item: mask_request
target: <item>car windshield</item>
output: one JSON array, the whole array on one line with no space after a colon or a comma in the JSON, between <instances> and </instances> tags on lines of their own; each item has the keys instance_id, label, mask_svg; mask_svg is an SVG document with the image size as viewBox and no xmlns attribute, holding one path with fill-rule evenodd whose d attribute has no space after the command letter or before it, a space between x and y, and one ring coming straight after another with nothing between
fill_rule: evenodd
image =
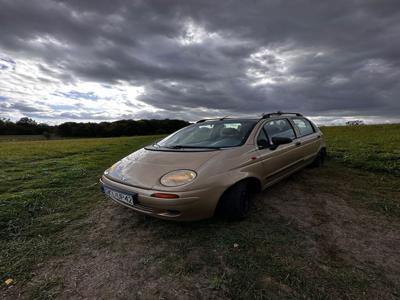
<instances>
[{"instance_id":1,"label":"car windshield","mask_svg":"<svg viewBox=\"0 0 400 300\"><path fill-rule=\"evenodd\" d=\"M257 121L255 120L221 120L217 121L208 121L191 125L176 132L152 146L175 149L196 148L207 148L214 149L239 146L243 144L246 140Z\"/></svg>"}]
</instances>

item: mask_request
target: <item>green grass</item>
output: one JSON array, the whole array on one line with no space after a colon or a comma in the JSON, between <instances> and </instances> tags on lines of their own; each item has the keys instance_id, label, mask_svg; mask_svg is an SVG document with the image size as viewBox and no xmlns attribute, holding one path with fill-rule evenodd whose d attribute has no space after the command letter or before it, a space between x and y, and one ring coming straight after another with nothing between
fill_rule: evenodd
<instances>
[{"instance_id":1,"label":"green grass","mask_svg":"<svg viewBox=\"0 0 400 300\"><path fill-rule=\"evenodd\" d=\"M159 137L149 136L99 139L80 139L37 141L5 141L0 143L0 236L0 279L13 278L19 286L28 286L37 265L74 252L87 229L86 218L92 209L101 205L103 198L99 191L98 180L103 171L117 160ZM155 248L160 238L168 244L169 252L156 257L145 257L146 264L160 263L162 270L161 276L168 275L177 280L181 280L205 273L211 290L222 290L227 297L280 299L285 298L363 298L368 287L378 279L376 274L359 270L354 266L328 258L316 259L308 255L307 234L268 207L242 222L234 223L216 219L187 224L171 223L154 219L144 225L156 235ZM325 168L319 170L311 169L305 171L291 180L308 191L319 190L340 196L351 206L364 209L376 215L398 222L400 217L399 193L400 156L400 125L384 125L323 128L327 143L330 160ZM33 298L53 298L62 285L62 281L56 278L33 284L29 295ZM194 262L188 258L189 249L197 249L201 252L199 260ZM114 245L98 240L98 247L115 247L115 251L123 251L122 246Z\"/></svg>"},{"instance_id":2,"label":"green grass","mask_svg":"<svg viewBox=\"0 0 400 300\"><path fill-rule=\"evenodd\" d=\"M0 279L12 278L16 281L25 281L31 277L32 268L46 258L58 255L66 255L72 251L75 240L81 230L82 224L79 220L84 220L91 208L95 206L102 198L98 191L98 180L104 170L120 158L149 143L159 137L151 136L146 137L95 139L86 139L47 141L33 141L5 142L0 144L0 159L2 166L0 173L0 241L2 245L0 252Z\"/></svg>"},{"instance_id":3,"label":"green grass","mask_svg":"<svg viewBox=\"0 0 400 300\"><path fill-rule=\"evenodd\" d=\"M379 214L385 217L400 220L400 180L398 176L377 172L366 171L362 169L352 168L347 167L343 164L331 159L328 163L326 167L318 171L318 176L313 178L312 182L307 178L300 177L302 185L305 187L305 191L315 190L316 191L324 191L330 194L343 198L352 206L366 209L374 213Z\"/></svg>"},{"instance_id":4,"label":"green grass","mask_svg":"<svg viewBox=\"0 0 400 300\"><path fill-rule=\"evenodd\" d=\"M400 124L389 124L387 125L374 125L352 126L324 127L321 129L326 137L329 154L331 157L341 162L347 166L353 167L374 172L380 172L389 173L395 175L400 175Z\"/></svg>"}]
</instances>

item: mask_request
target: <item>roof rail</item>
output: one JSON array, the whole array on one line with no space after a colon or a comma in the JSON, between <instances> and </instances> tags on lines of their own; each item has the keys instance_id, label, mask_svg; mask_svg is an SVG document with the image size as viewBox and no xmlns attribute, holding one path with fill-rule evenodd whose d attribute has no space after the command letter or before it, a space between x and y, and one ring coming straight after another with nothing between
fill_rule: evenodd
<instances>
[{"instance_id":1,"label":"roof rail","mask_svg":"<svg viewBox=\"0 0 400 300\"><path fill-rule=\"evenodd\" d=\"M291 115L300 116L298 117L304 116L300 113L294 112L288 112L276 111L278 112L264 113L262 114L261 119L264 119L269 118L272 116ZM223 117L212 118L202 119L196 122L197 123L202 123L208 121L214 121L219 120L221 121L227 119L233 118L232 115L228 115Z\"/></svg>"},{"instance_id":2,"label":"roof rail","mask_svg":"<svg viewBox=\"0 0 400 300\"><path fill-rule=\"evenodd\" d=\"M219 120L221 121L226 119L232 115L227 115L227 116L215 118L202 119L196 122L197 123L201 123L207 121Z\"/></svg>"},{"instance_id":3,"label":"roof rail","mask_svg":"<svg viewBox=\"0 0 400 300\"><path fill-rule=\"evenodd\" d=\"M276 112L269 113L265 113L262 115L262 119L270 118L272 116L291 115L300 116L298 117L304 116L300 113L294 112L286 112L278 111Z\"/></svg>"}]
</instances>

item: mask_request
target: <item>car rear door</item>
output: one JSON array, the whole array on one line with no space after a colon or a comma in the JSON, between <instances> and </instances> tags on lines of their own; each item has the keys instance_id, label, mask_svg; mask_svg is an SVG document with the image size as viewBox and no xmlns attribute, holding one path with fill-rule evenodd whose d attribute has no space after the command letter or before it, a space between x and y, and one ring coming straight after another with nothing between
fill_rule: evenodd
<instances>
[{"instance_id":1,"label":"car rear door","mask_svg":"<svg viewBox=\"0 0 400 300\"><path fill-rule=\"evenodd\" d=\"M298 138L297 140L299 153L304 161L310 160L314 158L317 154L319 150L320 146L320 141L321 135L319 131L310 121L305 118L299 117L294 117L290 119L296 131Z\"/></svg>"}]
</instances>

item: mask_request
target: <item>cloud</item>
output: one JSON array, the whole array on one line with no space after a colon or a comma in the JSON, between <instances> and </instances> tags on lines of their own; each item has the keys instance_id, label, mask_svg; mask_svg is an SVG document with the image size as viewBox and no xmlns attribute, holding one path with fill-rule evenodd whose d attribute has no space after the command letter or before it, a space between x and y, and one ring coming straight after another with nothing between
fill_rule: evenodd
<instances>
[{"instance_id":1,"label":"cloud","mask_svg":"<svg viewBox=\"0 0 400 300\"><path fill-rule=\"evenodd\" d=\"M0 87L2 114L14 118L25 115L55 122L67 120L112 120L122 118L158 117L180 117L193 120L209 116L236 114L260 114L267 111L284 110L299 111L323 121L358 116L371 120L398 120L400 111L400 39L400 5L398 1L337 1L328 3L317 1L219 1L98 1L0 0Z\"/></svg>"},{"instance_id":2,"label":"cloud","mask_svg":"<svg viewBox=\"0 0 400 300\"><path fill-rule=\"evenodd\" d=\"M98 100L99 98L93 91L91 92L81 92L73 90L72 91L66 92L57 92L53 95L60 95L68 98L75 99L81 99L94 100Z\"/></svg>"}]
</instances>

